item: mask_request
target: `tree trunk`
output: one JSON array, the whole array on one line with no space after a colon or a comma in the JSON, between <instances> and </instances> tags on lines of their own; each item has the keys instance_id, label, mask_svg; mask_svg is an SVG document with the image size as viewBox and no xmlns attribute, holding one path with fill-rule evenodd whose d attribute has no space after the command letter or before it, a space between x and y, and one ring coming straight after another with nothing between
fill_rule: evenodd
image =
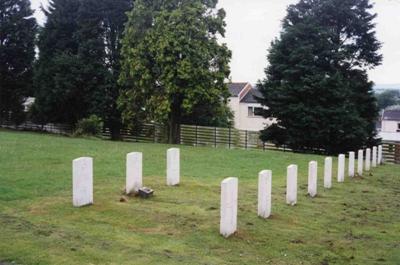
<instances>
[{"instance_id":1,"label":"tree trunk","mask_svg":"<svg viewBox=\"0 0 400 265\"><path fill-rule=\"evenodd\" d=\"M168 128L169 132L168 137L168 142L171 144L179 144L180 142L180 132L181 112L181 99L176 99L178 100L174 101L171 107L171 112L169 115L169 121Z\"/></svg>"},{"instance_id":2,"label":"tree trunk","mask_svg":"<svg viewBox=\"0 0 400 265\"><path fill-rule=\"evenodd\" d=\"M110 121L109 125L111 140L121 140L121 133L120 135L121 127L122 127L120 122L118 121Z\"/></svg>"}]
</instances>

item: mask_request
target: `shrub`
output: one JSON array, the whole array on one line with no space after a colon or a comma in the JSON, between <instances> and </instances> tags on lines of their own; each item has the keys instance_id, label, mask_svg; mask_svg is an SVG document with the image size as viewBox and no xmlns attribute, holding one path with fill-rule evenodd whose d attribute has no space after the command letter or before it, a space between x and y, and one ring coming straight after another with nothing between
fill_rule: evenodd
<instances>
[{"instance_id":1,"label":"shrub","mask_svg":"<svg viewBox=\"0 0 400 265\"><path fill-rule=\"evenodd\" d=\"M76 129L73 135L80 136L84 135L89 136L97 136L101 134L103 126L103 122L101 118L95 115L92 115L87 118L82 119L78 121L76 125Z\"/></svg>"}]
</instances>

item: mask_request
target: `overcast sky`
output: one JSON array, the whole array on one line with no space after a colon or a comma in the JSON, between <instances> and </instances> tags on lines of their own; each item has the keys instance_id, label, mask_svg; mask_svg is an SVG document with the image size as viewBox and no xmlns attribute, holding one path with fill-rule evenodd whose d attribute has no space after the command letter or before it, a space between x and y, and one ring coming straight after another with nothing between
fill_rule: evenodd
<instances>
[{"instance_id":1,"label":"overcast sky","mask_svg":"<svg viewBox=\"0 0 400 265\"><path fill-rule=\"evenodd\" d=\"M255 83L260 79L264 78L264 69L267 64L267 50L272 40L279 35L282 19L286 13L286 8L289 4L296 3L298 0L219 0L219 7L224 8L227 13L227 27L226 38L222 41L226 42L233 53L231 64L231 75L232 81L243 81ZM384 60L382 65L369 72L371 81L372 80L377 84L400 84L400 29L400 0L374 0L375 4L374 11L378 13L377 24L377 37L383 43L382 52L384 56ZM31 0L33 9L38 9L41 3L46 4L48 0ZM36 12L37 20L42 24L44 20L43 14Z\"/></svg>"}]
</instances>

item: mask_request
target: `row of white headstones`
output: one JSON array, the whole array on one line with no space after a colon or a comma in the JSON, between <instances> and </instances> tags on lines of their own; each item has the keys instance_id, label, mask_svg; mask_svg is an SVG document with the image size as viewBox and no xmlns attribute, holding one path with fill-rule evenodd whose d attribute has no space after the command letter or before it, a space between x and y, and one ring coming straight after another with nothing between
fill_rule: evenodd
<instances>
[{"instance_id":1,"label":"row of white headstones","mask_svg":"<svg viewBox=\"0 0 400 265\"><path fill-rule=\"evenodd\" d=\"M221 207L220 234L227 238L237 231L238 188L238 178L231 177L223 180L221 184ZM266 219L270 217L272 204L271 196L272 184L272 170L264 170L259 173L258 182L258 215ZM363 173L363 170L370 171L372 161L372 168L382 164L382 146L372 147L372 160L371 157L371 148L365 149L365 164L364 161L364 150L358 150L357 173L360 177ZM298 165L289 165L287 169L286 204L293 206L297 204L297 185ZM308 194L314 198L317 194L317 183L318 175L317 171L318 165L316 161L310 161L308 171ZM332 157L326 157L324 167L324 188L330 189L332 186ZM345 162L346 158L344 154L338 155L338 161L337 182L344 182L345 174ZM349 152L348 167L348 177L355 177L355 152Z\"/></svg>"},{"instance_id":2,"label":"row of white headstones","mask_svg":"<svg viewBox=\"0 0 400 265\"><path fill-rule=\"evenodd\" d=\"M224 179L221 183L220 231L224 237L228 237L237 231L238 188L238 178L232 177ZM93 204L93 158L89 157L81 157L73 161L73 206L78 207ZM128 194L137 193L139 189L143 187L142 174L142 165L143 155L139 152L133 152L126 155L126 183L125 192ZM263 218L269 218L271 214L271 210L272 170L264 170L259 173L258 182L258 215ZM180 150L177 148L171 148L167 150L167 158L166 181L168 186L174 186L179 184L180 180ZM358 156L357 173L361 176L364 170L369 171L372 163L372 167L382 164L382 146L372 147L372 160L371 157L371 148L365 149L365 164L364 161L364 150L358 150ZM286 203L293 206L297 203L297 181L298 169L297 165L290 165L287 170ZM317 196L317 171L318 165L316 161L309 162L308 179L308 194L312 197ZM326 157L324 167L324 187L328 189L332 187L332 157ZM338 171L337 178L338 182L344 182L345 174L345 155L341 153L338 157ZM349 177L355 177L355 152L349 152L348 173Z\"/></svg>"},{"instance_id":3,"label":"row of white headstones","mask_svg":"<svg viewBox=\"0 0 400 265\"><path fill-rule=\"evenodd\" d=\"M72 164L73 170L73 206L78 207L93 204L93 158L89 157L83 157L73 160ZM142 165L143 155L139 152L133 152L126 155L126 185L125 190L126 194L133 194L138 192L143 185L142 176ZM166 177L168 186L174 186L179 184L180 180L180 150L177 148L171 148L167 150L167 164Z\"/></svg>"}]
</instances>

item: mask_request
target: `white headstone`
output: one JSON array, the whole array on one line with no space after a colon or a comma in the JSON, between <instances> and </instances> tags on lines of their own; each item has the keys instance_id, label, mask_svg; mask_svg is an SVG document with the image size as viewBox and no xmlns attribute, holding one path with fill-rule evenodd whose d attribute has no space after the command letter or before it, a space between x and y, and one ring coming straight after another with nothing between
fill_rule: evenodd
<instances>
[{"instance_id":1,"label":"white headstone","mask_svg":"<svg viewBox=\"0 0 400 265\"><path fill-rule=\"evenodd\" d=\"M348 171L349 177L354 177L355 173L355 152L349 152L349 160Z\"/></svg>"},{"instance_id":2,"label":"white headstone","mask_svg":"<svg viewBox=\"0 0 400 265\"><path fill-rule=\"evenodd\" d=\"M318 165L316 161L313 161L309 162L308 183L308 193L311 197L315 197L317 194L317 177Z\"/></svg>"},{"instance_id":3,"label":"white headstone","mask_svg":"<svg viewBox=\"0 0 400 265\"><path fill-rule=\"evenodd\" d=\"M365 162L365 171L369 171L370 170L371 156L371 149L369 148L366 149Z\"/></svg>"},{"instance_id":4,"label":"white headstone","mask_svg":"<svg viewBox=\"0 0 400 265\"><path fill-rule=\"evenodd\" d=\"M86 205L93 204L93 159L89 157L82 157L77 159L73 160L73 206L78 207L84 206Z\"/></svg>"},{"instance_id":5,"label":"white headstone","mask_svg":"<svg viewBox=\"0 0 400 265\"><path fill-rule=\"evenodd\" d=\"M382 145L379 145L378 148L378 165L381 165L382 163L382 159L383 161L382 156L383 158L382 153L383 149Z\"/></svg>"},{"instance_id":6,"label":"white headstone","mask_svg":"<svg viewBox=\"0 0 400 265\"><path fill-rule=\"evenodd\" d=\"M142 153L138 152L133 152L126 155L126 193L128 194L133 193L137 193L140 188L142 188Z\"/></svg>"},{"instance_id":7,"label":"white headstone","mask_svg":"<svg viewBox=\"0 0 400 265\"><path fill-rule=\"evenodd\" d=\"M345 170L345 156L344 154L340 154L338 157L338 174L337 178L338 182L344 182Z\"/></svg>"},{"instance_id":8,"label":"white headstone","mask_svg":"<svg viewBox=\"0 0 400 265\"><path fill-rule=\"evenodd\" d=\"M359 150L358 153L357 162L358 160L357 172L359 176L362 176L363 174L363 150Z\"/></svg>"},{"instance_id":9,"label":"white headstone","mask_svg":"<svg viewBox=\"0 0 400 265\"><path fill-rule=\"evenodd\" d=\"M221 186L221 193L220 226L220 234L226 237L228 237L237 231L237 211L238 203L237 205L238 197L238 178L229 177L222 181Z\"/></svg>"},{"instance_id":10,"label":"white headstone","mask_svg":"<svg viewBox=\"0 0 400 265\"><path fill-rule=\"evenodd\" d=\"M180 181L180 150L177 148L171 148L167 150L167 185L171 186L178 185Z\"/></svg>"},{"instance_id":11,"label":"white headstone","mask_svg":"<svg viewBox=\"0 0 400 265\"><path fill-rule=\"evenodd\" d=\"M377 148L375 145L372 150L372 167L377 167Z\"/></svg>"},{"instance_id":12,"label":"white headstone","mask_svg":"<svg viewBox=\"0 0 400 265\"><path fill-rule=\"evenodd\" d=\"M272 171L268 170L264 170L259 173L258 184L258 214L260 217L267 218L270 216L271 212L271 200L272 178Z\"/></svg>"},{"instance_id":13,"label":"white headstone","mask_svg":"<svg viewBox=\"0 0 400 265\"><path fill-rule=\"evenodd\" d=\"M297 173L298 169L297 165L289 165L287 169L287 183L286 196L286 200L287 204L294 206L297 202Z\"/></svg>"},{"instance_id":14,"label":"white headstone","mask_svg":"<svg viewBox=\"0 0 400 265\"><path fill-rule=\"evenodd\" d=\"M332 186L332 159L331 157L327 157L325 158L324 173L324 187L330 189Z\"/></svg>"}]
</instances>

